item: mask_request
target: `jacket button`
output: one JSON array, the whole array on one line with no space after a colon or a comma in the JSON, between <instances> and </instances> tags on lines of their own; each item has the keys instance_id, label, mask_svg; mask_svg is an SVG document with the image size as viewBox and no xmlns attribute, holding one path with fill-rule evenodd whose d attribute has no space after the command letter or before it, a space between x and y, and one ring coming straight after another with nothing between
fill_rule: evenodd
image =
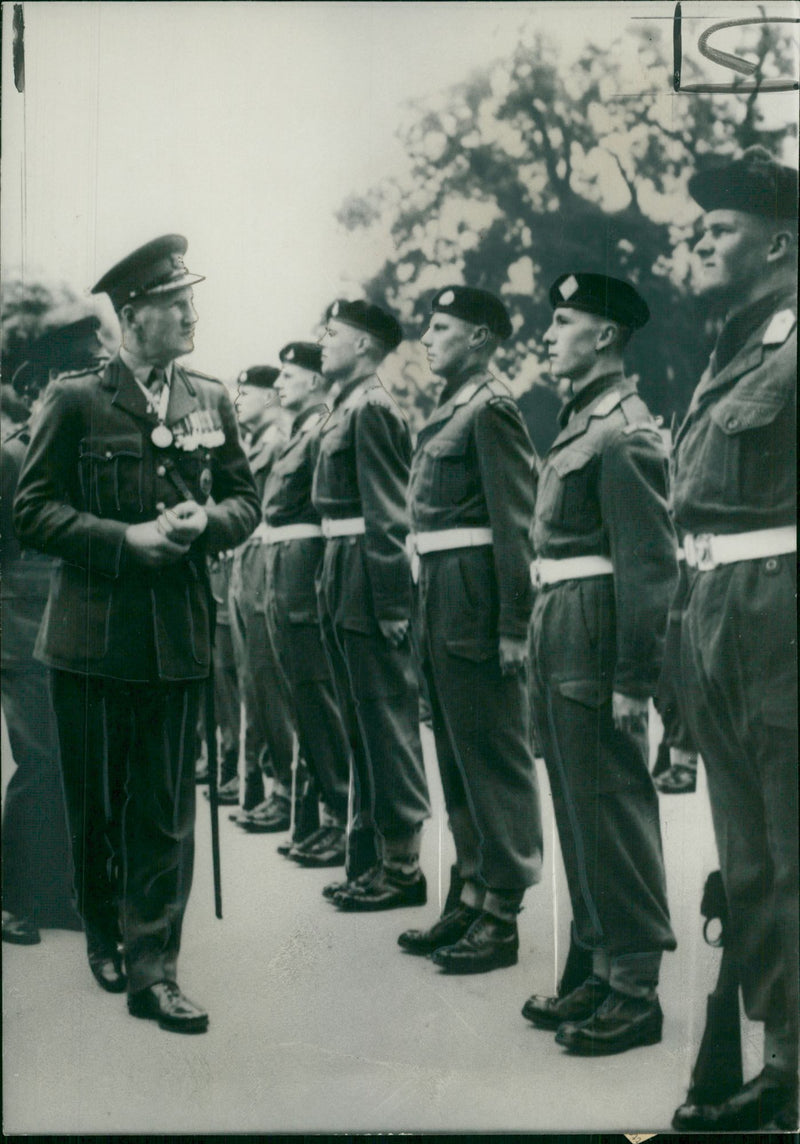
<instances>
[{"instance_id":1,"label":"jacket button","mask_svg":"<svg viewBox=\"0 0 800 1144\"><path fill-rule=\"evenodd\" d=\"M157 476L162 477L166 476L166 469L164 465L157 465L156 472Z\"/></svg>"},{"instance_id":2,"label":"jacket button","mask_svg":"<svg viewBox=\"0 0 800 1144\"><path fill-rule=\"evenodd\" d=\"M779 569L779 562L777 558L774 557L766 559L764 565L764 569L767 573L774 574Z\"/></svg>"},{"instance_id":3,"label":"jacket button","mask_svg":"<svg viewBox=\"0 0 800 1144\"><path fill-rule=\"evenodd\" d=\"M731 430L738 428L740 426L740 422L739 418L735 417L729 417L726 423L726 427Z\"/></svg>"},{"instance_id":4,"label":"jacket button","mask_svg":"<svg viewBox=\"0 0 800 1144\"><path fill-rule=\"evenodd\" d=\"M113 455L111 450L106 450L105 455L106 459L110 459Z\"/></svg>"}]
</instances>

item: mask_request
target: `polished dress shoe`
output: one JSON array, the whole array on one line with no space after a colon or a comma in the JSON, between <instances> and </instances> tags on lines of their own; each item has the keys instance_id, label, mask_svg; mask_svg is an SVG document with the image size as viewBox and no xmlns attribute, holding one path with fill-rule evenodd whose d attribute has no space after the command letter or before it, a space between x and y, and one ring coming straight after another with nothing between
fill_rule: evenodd
<instances>
[{"instance_id":1,"label":"polished dress shoe","mask_svg":"<svg viewBox=\"0 0 800 1144\"><path fill-rule=\"evenodd\" d=\"M427 930L410 929L400 934L397 942L406 952L416 955L425 956L444 946L452 946L463 937L480 914L480 910L464 904L458 904L451 910L443 914L437 922Z\"/></svg>"},{"instance_id":2,"label":"polished dress shoe","mask_svg":"<svg viewBox=\"0 0 800 1144\"><path fill-rule=\"evenodd\" d=\"M237 805L239 802L240 793L238 776L235 776L226 782L220 785L217 792L217 801L219 805Z\"/></svg>"},{"instance_id":3,"label":"polished dress shoe","mask_svg":"<svg viewBox=\"0 0 800 1144\"><path fill-rule=\"evenodd\" d=\"M658 999L651 1000L623 995L611 989L602 1003L589 1018L579 1021L567 1021L559 1027L556 1034L556 1042L575 1054L590 1056L615 1054L632 1048L659 1043L662 1036L663 1015Z\"/></svg>"},{"instance_id":4,"label":"polished dress shoe","mask_svg":"<svg viewBox=\"0 0 800 1144\"><path fill-rule=\"evenodd\" d=\"M590 977L575 990L563 997L554 997L534 995L527 1000L521 1014L539 1028L556 1030L564 1022L578 1022L588 1019L596 1011L606 998L609 992L608 984L595 977Z\"/></svg>"},{"instance_id":5,"label":"polished dress shoe","mask_svg":"<svg viewBox=\"0 0 800 1144\"><path fill-rule=\"evenodd\" d=\"M503 920L482 911L462 937L452 945L438 948L431 955L432 961L446 972L456 974L468 974L481 973L516 964L518 957L519 940L516 922Z\"/></svg>"},{"instance_id":6,"label":"polished dress shoe","mask_svg":"<svg viewBox=\"0 0 800 1144\"><path fill-rule=\"evenodd\" d=\"M761 1073L720 1104L684 1104L674 1114L672 1127L678 1132L691 1131L716 1132L748 1131L775 1126L776 1130L791 1131L797 1128L798 1077L766 1066Z\"/></svg>"},{"instance_id":7,"label":"polished dress shoe","mask_svg":"<svg viewBox=\"0 0 800 1144\"><path fill-rule=\"evenodd\" d=\"M378 875L370 881L362 884L357 881L351 888L339 891L333 898L334 904L343 911L358 912L369 912L427 904L427 888L424 874L419 869L414 875L407 877L398 873L381 869Z\"/></svg>"},{"instance_id":8,"label":"polished dress shoe","mask_svg":"<svg viewBox=\"0 0 800 1144\"><path fill-rule=\"evenodd\" d=\"M262 806L255 809L241 825L247 831L251 833L275 833L287 830L291 827L290 800L272 795Z\"/></svg>"},{"instance_id":9,"label":"polished dress shoe","mask_svg":"<svg viewBox=\"0 0 800 1144\"><path fill-rule=\"evenodd\" d=\"M171 981L162 981L128 996L128 1010L134 1017L156 1020L162 1029L182 1033L201 1033L207 1030L209 1021L208 1014L186 998L176 983Z\"/></svg>"},{"instance_id":10,"label":"polished dress shoe","mask_svg":"<svg viewBox=\"0 0 800 1144\"><path fill-rule=\"evenodd\" d=\"M322 896L327 900L334 901L338 893L343 891L350 892L356 888L372 882L380 876L381 868L378 864L369 868L356 877L349 877L345 880L327 884L322 891Z\"/></svg>"},{"instance_id":11,"label":"polished dress shoe","mask_svg":"<svg viewBox=\"0 0 800 1144\"><path fill-rule=\"evenodd\" d=\"M122 957L118 950L110 950L100 947L88 947L88 960L91 971L98 985L108 993L121 993L126 989L127 981L122 965Z\"/></svg>"},{"instance_id":12,"label":"polished dress shoe","mask_svg":"<svg viewBox=\"0 0 800 1144\"><path fill-rule=\"evenodd\" d=\"M31 919L27 917L14 915L8 911L2 911L2 940L10 943L22 945L32 945L41 943L40 932Z\"/></svg>"},{"instance_id":13,"label":"polished dress shoe","mask_svg":"<svg viewBox=\"0 0 800 1144\"><path fill-rule=\"evenodd\" d=\"M288 856L300 865L309 868L326 868L344 866L346 858L346 846L344 829L337 827L330 827L318 833L324 835L313 846L302 844L292 847Z\"/></svg>"}]
</instances>

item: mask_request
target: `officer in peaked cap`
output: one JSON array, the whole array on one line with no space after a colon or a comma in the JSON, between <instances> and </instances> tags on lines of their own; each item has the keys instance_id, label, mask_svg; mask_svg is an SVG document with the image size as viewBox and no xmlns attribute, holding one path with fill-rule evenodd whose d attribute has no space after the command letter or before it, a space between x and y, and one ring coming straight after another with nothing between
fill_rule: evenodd
<instances>
[{"instance_id":1,"label":"officer in peaked cap","mask_svg":"<svg viewBox=\"0 0 800 1144\"><path fill-rule=\"evenodd\" d=\"M798 1122L798 872L796 603L797 171L775 162L764 148L751 148L738 159L692 176L688 189L703 210L700 236L695 246L694 290L725 314L724 324L675 441L674 515L684 549L689 590L683 604L680 665L688 730L704 761L730 920L729 936L748 1017L764 1024L764 1070L718 1105L682 1105L672 1122L678 1131L728 1131L764 1129L796 1131Z\"/></svg>"},{"instance_id":2,"label":"officer in peaked cap","mask_svg":"<svg viewBox=\"0 0 800 1144\"><path fill-rule=\"evenodd\" d=\"M560 276L549 291L554 316L544 338L553 375L569 381L571 395L560 416L561 430L543 463L533 529L536 560L532 570L538 589L531 627L531 666L533 713L548 772L573 911L573 943L592 954L591 974L573 990L557 997L531 996L522 1013L538 1027L555 1030L557 1042L578 1055L615 1053L661 1040L662 1019L657 990L662 952L676 948L668 911L657 798L648 769L647 708L658 681L670 597L677 578L676 543L667 508L667 455L661 432L623 370L623 349L630 335L648 321L648 306L631 283L599 274L572 272Z\"/></svg>"},{"instance_id":3,"label":"officer in peaked cap","mask_svg":"<svg viewBox=\"0 0 800 1144\"><path fill-rule=\"evenodd\" d=\"M405 545L408 528L406 497L411 444L407 421L376 375L380 363L402 340L401 326L389 312L369 302L339 300L329 308L322 340L322 368L326 377L340 386L330 417L322 429L311 499L321 518L326 544L320 579L320 615L343 720L353 752L354 813L348 842L347 881L323 892L344 910L376 910L424 904L427 883L419 867L421 827L430 810L419 732L418 684L410 640L411 594L410 564Z\"/></svg>"},{"instance_id":4,"label":"officer in peaked cap","mask_svg":"<svg viewBox=\"0 0 800 1144\"><path fill-rule=\"evenodd\" d=\"M201 278L187 271L182 261L187 240L171 234L141 247L103 276L93 291L109 293L120 322L123 346L104 368L66 377L48 393L21 472L14 509L16 529L22 542L60 558L37 643L37 656L50 667L76 876L77 904L85 925L90 966L99 986L110 992L128 991L128 1011L179 1033L205 1030L209 1016L184 997L176 982L181 926L193 874L194 736L202 684L210 669L211 641L206 555L241 543L257 523L258 500L239 436L234 411L223 385L174 360L192 350L195 321L191 286Z\"/></svg>"},{"instance_id":5,"label":"officer in peaked cap","mask_svg":"<svg viewBox=\"0 0 800 1144\"><path fill-rule=\"evenodd\" d=\"M420 564L418 585L423 667L430 697L437 756L462 886L460 901L427 930L401 933L398 943L410 953L425 955L446 972L466 974L484 972L516 963L518 952L517 917L526 889L541 877L542 843L539 795L531 747L526 679L527 635L533 597L529 571L532 554L529 531L535 503L536 457L518 409L508 390L488 369L497 344L513 330L504 303L487 291L455 286L437 292L424 338L431 370L445 380L438 406L419 433L411 471L409 494L413 549Z\"/></svg>"},{"instance_id":6,"label":"officer in peaked cap","mask_svg":"<svg viewBox=\"0 0 800 1144\"><path fill-rule=\"evenodd\" d=\"M282 367L276 386L283 409L293 418L289 438L273 465L264 492L267 618L271 636L290 689L300 748L311 776L308 811L304 815L299 804L292 837L277 849L302 865L319 868L344 865L349 769L349 746L335 697L334 686L320 631L315 583L324 549L320 518L311 501L311 485L319 447L319 433L329 414L325 399L329 383L322 373L322 349L318 343L291 342L280 351ZM313 824L316 811L316 829L307 829Z\"/></svg>"},{"instance_id":7,"label":"officer in peaked cap","mask_svg":"<svg viewBox=\"0 0 800 1144\"><path fill-rule=\"evenodd\" d=\"M233 638L239 670L240 690L245 710L244 789L240 794L235 762L239 747L231 751L230 770L225 774L226 784L219 789L222 797L231 802L241 801L242 811L236 822L250 832L276 833L288 829L291 813L293 739L288 687L269 637L266 617L264 525L263 509L258 528L234 554L230 577L229 604ZM236 406L245 449L255 480L261 502L271 468L286 442L290 418L281 408L274 384L280 372L276 367L258 364L240 373ZM266 797L265 782L268 778L271 789Z\"/></svg>"}]
</instances>

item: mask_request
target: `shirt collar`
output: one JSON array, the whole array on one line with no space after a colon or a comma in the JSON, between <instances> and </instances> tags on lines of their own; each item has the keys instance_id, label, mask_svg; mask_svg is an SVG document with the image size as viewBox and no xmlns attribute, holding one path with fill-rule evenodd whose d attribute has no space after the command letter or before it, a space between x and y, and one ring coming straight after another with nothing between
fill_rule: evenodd
<instances>
[{"instance_id":1,"label":"shirt collar","mask_svg":"<svg viewBox=\"0 0 800 1144\"><path fill-rule=\"evenodd\" d=\"M571 418L583 410L605 391L624 381L624 376L621 371L616 371L596 379L572 397L561 409L558 416L558 422L562 428L567 425Z\"/></svg>"},{"instance_id":2,"label":"shirt collar","mask_svg":"<svg viewBox=\"0 0 800 1144\"><path fill-rule=\"evenodd\" d=\"M299 413L293 422L291 428L291 436L294 437L308 420L314 416L323 413L328 413L328 408L326 404L320 403L306 409Z\"/></svg>"}]
</instances>

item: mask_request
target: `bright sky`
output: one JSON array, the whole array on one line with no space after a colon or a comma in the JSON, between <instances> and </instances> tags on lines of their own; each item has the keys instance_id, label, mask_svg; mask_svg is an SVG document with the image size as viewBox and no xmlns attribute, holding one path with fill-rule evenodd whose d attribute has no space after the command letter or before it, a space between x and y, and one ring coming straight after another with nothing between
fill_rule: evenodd
<instances>
[{"instance_id":1,"label":"bright sky","mask_svg":"<svg viewBox=\"0 0 800 1144\"><path fill-rule=\"evenodd\" d=\"M161 233L176 231L189 237L187 266L208 277L194 291L200 318L193 361L200 368L228 379L250 363L273 361L284 342L309 336L326 304L339 294L357 295L359 279L378 268L387 252L339 229L333 214L348 195L366 190L387 174L403 171L405 159L394 134L404 101L439 91L513 48L521 22L532 11L558 45L565 64L586 40L605 45L645 12L670 19L674 4L446 2L124 3L120 2L24 3L26 30L26 95L15 92L10 67L12 4L4 4L2 257L5 271L67 282L81 292L129 250Z\"/></svg>"}]
</instances>

